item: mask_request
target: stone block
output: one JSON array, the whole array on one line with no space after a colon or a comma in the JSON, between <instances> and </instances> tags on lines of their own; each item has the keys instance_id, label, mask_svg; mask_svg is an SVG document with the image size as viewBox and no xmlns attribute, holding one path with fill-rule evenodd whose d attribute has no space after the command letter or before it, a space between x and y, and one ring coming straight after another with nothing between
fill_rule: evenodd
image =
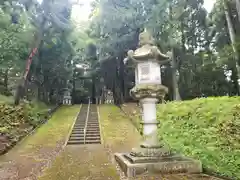
<instances>
[{"instance_id":1,"label":"stone block","mask_svg":"<svg viewBox=\"0 0 240 180\"><path fill-rule=\"evenodd\" d=\"M160 158L154 157L134 157L127 153L116 153L115 155L115 159L124 173L125 173L125 176L130 177L134 177L145 173L156 174L156 173L163 174L168 174L189 173L201 173L202 171L202 165L200 161L194 160L190 158L182 157L183 156L174 155L167 157Z\"/></svg>"}]
</instances>

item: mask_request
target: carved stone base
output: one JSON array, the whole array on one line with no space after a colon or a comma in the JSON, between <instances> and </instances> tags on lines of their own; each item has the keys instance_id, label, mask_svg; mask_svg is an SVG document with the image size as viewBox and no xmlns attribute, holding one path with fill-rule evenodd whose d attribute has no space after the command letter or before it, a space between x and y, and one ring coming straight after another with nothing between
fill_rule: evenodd
<instances>
[{"instance_id":1,"label":"carved stone base","mask_svg":"<svg viewBox=\"0 0 240 180\"><path fill-rule=\"evenodd\" d=\"M201 173L202 171L202 165L200 161L193 160L193 159L180 156L176 155L174 155L166 157L136 157L131 155L127 153L116 153L115 155L115 159L127 177L133 177L146 173L150 173L154 174L158 173L162 174L175 173Z\"/></svg>"},{"instance_id":2,"label":"carved stone base","mask_svg":"<svg viewBox=\"0 0 240 180\"><path fill-rule=\"evenodd\" d=\"M139 147L137 148L133 148L130 154L133 156L138 157L165 157L170 155L171 153L169 149L164 147L158 148L149 148Z\"/></svg>"}]
</instances>

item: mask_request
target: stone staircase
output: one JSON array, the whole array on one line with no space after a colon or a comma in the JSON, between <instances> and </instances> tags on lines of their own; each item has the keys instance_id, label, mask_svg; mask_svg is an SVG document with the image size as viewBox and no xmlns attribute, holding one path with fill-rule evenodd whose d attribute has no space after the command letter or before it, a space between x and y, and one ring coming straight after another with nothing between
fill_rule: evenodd
<instances>
[{"instance_id":1,"label":"stone staircase","mask_svg":"<svg viewBox=\"0 0 240 180\"><path fill-rule=\"evenodd\" d=\"M100 130L99 126L98 117L97 106L92 104L88 104L90 105L82 105L79 115L73 128L72 132L68 141L67 145L75 145L94 144L101 144ZM85 133L84 131L85 128Z\"/></svg>"}]
</instances>

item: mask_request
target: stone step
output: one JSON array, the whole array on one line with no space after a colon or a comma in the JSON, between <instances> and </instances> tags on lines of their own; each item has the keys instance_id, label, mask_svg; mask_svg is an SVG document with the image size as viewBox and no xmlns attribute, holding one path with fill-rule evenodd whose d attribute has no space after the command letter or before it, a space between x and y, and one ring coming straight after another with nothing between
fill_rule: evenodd
<instances>
[{"instance_id":1,"label":"stone step","mask_svg":"<svg viewBox=\"0 0 240 180\"><path fill-rule=\"evenodd\" d=\"M84 144L84 134L85 136L85 144L101 144L101 138L99 124L98 117L98 113L96 107L93 105L90 106L89 118L87 122L87 128L85 134L84 133L84 129L86 125L86 121L88 106L83 106L83 108L82 108L79 116L74 126L68 142L68 144L76 145L80 144L79 145Z\"/></svg>"},{"instance_id":2,"label":"stone step","mask_svg":"<svg viewBox=\"0 0 240 180\"><path fill-rule=\"evenodd\" d=\"M74 126L74 129L84 129L85 126Z\"/></svg>"},{"instance_id":3,"label":"stone step","mask_svg":"<svg viewBox=\"0 0 240 180\"><path fill-rule=\"evenodd\" d=\"M88 124L87 127L88 128L99 128L99 125L92 125Z\"/></svg>"},{"instance_id":4,"label":"stone step","mask_svg":"<svg viewBox=\"0 0 240 180\"><path fill-rule=\"evenodd\" d=\"M77 123L73 126L83 126L87 123Z\"/></svg>"},{"instance_id":5,"label":"stone step","mask_svg":"<svg viewBox=\"0 0 240 180\"><path fill-rule=\"evenodd\" d=\"M87 126L87 130L98 129L100 128L97 126Z\"/></svg>"},{"instance_id":6,"label":"stone step","mask_svg":"<svg viewBox=\"0 0 240 180\"><path fill-rule=\"evenodd\" d=\"M100 131L98 131L94 130L96 131L88 131L85 133L90 134L95 134L99 133L100 135Z\"/></svg>"},{"instance_id":7,"label":"stone step","mask_svg":"<svg viewBox=\"0 0 240 180\"><path fill-rule=\"evenodd\" d=\"M67 144L69 145L73 145L82 144L83 146L84 142L83 140L79 141L75 140L71 140L70 142L69 140ZM101 141L99 140L87 140L86 139L85 144L101 144Z\"/></svg>"},{"instance_id":8,"label":"stone step","mask_svg":"<svg viewBox=\"0 0 240 180\"><path fill-rule=\"evenodd\" d=\"M86 136L91 137L100 137L100 134L98 133L92 134L86 133ZM84 137L84 134L73 134L69 137Z\"/></svg>"},{"instance_id":9,"label":"stone step","mask_svg":"<svg viewBox=\"0 0 240 180\"><path fill-rule=\"evenodd\" d=\"M73 131L72 134L84 134L84 132L82 131Z\"/></svg>"},{"instance_id":10,"label":"stone step","mask_svg":"<svg viewBox=\"0 0 240 180\"><path fill-rule=\"evenodd\" d=\"M100 137L87 137L86 135L85 139L86 141L89 140L100 140ZM84 140L84 137L70 137L69 141L74 140L80 140L78 141L83 140Z\"/></svg>"},{"instance_id":11,"label":"stone step","mask_svg":"<svg viewBox=\"0 0 240 180\"><path fill-rule=\"evenodd\" d=\"M90 128L99 128L99 126L97 125L87 125L87 129ZM74 126L73 130L74 129L84 129L86 127L84 126Z\"/></svg>"},{"instance_id":12,"label":"stone step","mask_svg":"<svg viewBox=\"0 0 240 180\"><path fill-rule=\"evenodd\" d=\"M97 129L93 128L95 129L87 129L86 133L87 132L101 132L99 131L101 130Z\"/></svg>"},{"instance_id":13,"label":"stone step","mask_svg":"<svg viewBox=\"0 0 240 180\"><path fill-rule=\"evenodd\" d=\"M74 126L73 129L84 129L86 127L84 126Z\"/></svg>"}]
</instances>

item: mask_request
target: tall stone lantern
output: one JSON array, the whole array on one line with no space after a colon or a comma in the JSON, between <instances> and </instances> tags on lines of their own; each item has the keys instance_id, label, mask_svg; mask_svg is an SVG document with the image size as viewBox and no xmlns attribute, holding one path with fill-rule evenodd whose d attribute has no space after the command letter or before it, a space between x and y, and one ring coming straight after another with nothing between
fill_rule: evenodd
<instances>
[{"instance_id":1,"label":"tall stone lantern","mask_svg":"<svg viewBox=\"0 0 240 180\"><path fill-rule=\"evenodd\" d=\"M162 84L161 79L161 72L160 65L170 61L171 54L166 55L161 53L159 49L154 44L154 40L150 33L146 30L139 35L139 48L134 51L130 50L128 53L128 58L124 59L124 63L130 59L135 65L135 86L130 92L132 97L140 101L142 108L143 139L144 139L140 146L132 149L131 153L116 153L115 158L127 177L132 177L146 172L171 173L198 173L202 171L202 166L200 162L171 153L169 147L163 143L162 139L159 139L157 131L159 123L156 116L156 105L158 101L163 99L169 89Z\"/></svg>"}]
</instances>

